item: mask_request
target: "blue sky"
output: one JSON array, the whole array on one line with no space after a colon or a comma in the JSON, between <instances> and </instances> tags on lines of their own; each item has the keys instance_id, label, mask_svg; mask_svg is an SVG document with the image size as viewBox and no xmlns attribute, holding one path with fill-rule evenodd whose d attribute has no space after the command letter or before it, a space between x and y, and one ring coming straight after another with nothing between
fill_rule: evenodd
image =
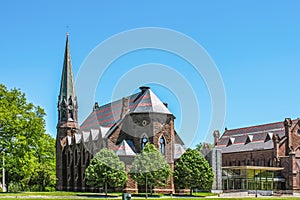
<instances>
[{"instance_id":1,"label":"blue sky","mask_svg":"<svg viewBox=\"0 0 300 200\"><path fill-rule=\"evenodd\" d=\"M77 76L83 62L94 48L102 42L115 34L132 29L147 27L158 27L171 29L187 35L198 43L205 49L217 66L222 78L226 92L226 116L224 126L215 128L223 131L225 126L230 129L234 128L283 120L287 117L295 118L300 117L300 108L298 104L300 100L299 86L300 58L300 2L296 0L282 1L261 0L193 1L93 1L22 1L6 0L0 2L0 23L1 27L0 36L0 82L11 88L16 86L26 93L28 100L44 108L47 114L46 125L47 132L55 137L57 120L56 103L59 90L65 41L65 33L69 32L74 75ZM211 141L211 133L207 133L211 115L210 96L204 81L201 77L195 76L191 66L182 59L169 53L155 50L145 50L130 53L115 61L109 69L99 84L95 100L102 104L111 101L111 92L119 79L134 67L148 63L161 63L172 68L184 77L190 84L195 91L199 107L199 127L195 134L192 146L207 138ZM183 115L180 105L187 102L183 102L175 96L179 89L171 90L158 84L151 85L153 90L163 101L167 101L171 110L177 118L175 123L179 124L188 117ZM78 97L80 107L80 100L85 97ZM188 133L180 132L183 136Z\"/></svg>"}]
</instances>

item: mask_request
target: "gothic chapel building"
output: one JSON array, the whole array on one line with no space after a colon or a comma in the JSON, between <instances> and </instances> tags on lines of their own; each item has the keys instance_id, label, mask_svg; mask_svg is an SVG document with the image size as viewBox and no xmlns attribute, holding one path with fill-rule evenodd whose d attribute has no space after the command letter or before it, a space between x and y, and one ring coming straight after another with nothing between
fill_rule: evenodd
<instances>
[{"instance_id":1,"label":"gothic chapel building","mask_svg":"<svg viewBox=\"0 0 300 200\"><path fill-rule=\"evenodd\" d=\"M62 191L91 191L94 189L86 185L85 170L93 156L103 148L108 148L114 150L121 160L125 162L126 168L128 170L136 154L141 153L143 146L148 142L153 143L165 157L172 170L174 169L174 161L179 158L184 151L182 141L174 129L174 121L175 117L169 110L166 103L161 102L159 98L153 93L149 87L140 87L140 92L102 106L97 103L91 109L91 113L79 127L78 120L78 102L75 90L69 44L67 35L60 89L57 106L58 110L58 116L56 146L56 189ZM122 189L126 192L137 192L141 187L128 176L128 180ZM174 185L172 176L164 188L155 188L154 191L166 193L174 193Z\"/></svg>"}]
</instances>

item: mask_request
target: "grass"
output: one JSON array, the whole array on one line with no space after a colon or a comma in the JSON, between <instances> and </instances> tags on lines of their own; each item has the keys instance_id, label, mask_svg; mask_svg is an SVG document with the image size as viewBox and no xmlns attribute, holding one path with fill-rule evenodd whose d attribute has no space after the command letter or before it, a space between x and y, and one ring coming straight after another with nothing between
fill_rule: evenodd
<instances>
[{"instance_id":1,"label":"grass","mask_svg":"<svg viewBox=\"0 0 300 200\"><path fill-rule=\"evenodd\" d=\"M81 192L64 192L56 191L54 192L23 192L9 193L11 192L4 193L0 192L0 199L1 197L2 196L96 196L101 194L102 195L106 195L103 193L99 193ZM110 193L107 195L120 196L123 194L121 193Z\"/></svg>"},{"instance_id":2,"label":"grass","mask_svg":"<svg viewBox=\"0 0 300 200\"><path fill-rule=\"evenodd\" d=\"M0 193L0 197L3 196L77 196L79 194L84 194L81 192L20 192L12 193L9 192L5 193Z\"/></svg>"},{"instance_id":3,"label":"grass","mask_svg":"<svg viewBox=\"0 0 300 200\"><path fill-rule=\"evenodd\" d=\"M61 200L72 199L74 198L45 198L45 200ZM1 198L0 196L0 200L16 200L16 198ZM109 199L103 198L92 198L93 199L97 199L110 200L114 200L116 199L111 199L107 198ZM26 200L37 200L37 198L23 198ZM92 199L90 198L81 198L78 200L90 200Z\"/></svg>"},{"instance_id":4,"label":"grass","mask_svg":"<svg viewBox=\"0 0 300 200\"><path fill-rule=\"evenodd\" d=\"M216 196L218 195L213 193L207 192L193 192L193 196L200 197L212 196Z\"/></svg>"},{"instance_id":5,"label":"grass","mask_svg":"<svg viewBox=\"0 0 300 200\"><path fill-rule=\"evenodd\" d=\"M300 200L300 198L292 197L282 197L284 198L278 197L270 197L268 198L257 198L260 200ZM249 198L209 198L209 200L248 200L252 198L247 197ZM44 200L66 200L66 198L48 198ZM198 200L201 198L181 198L178 200ZM1 198L0 196L0 200L14 200L17 198ZM114 200L116 199L110 198L92 198L95 199L110 200ZM159 198L158 198L149 198L149 200L163 200ZM26 198L26 200L37 200L37 198ZM80 200L91 200L91 198L80 198ZM164 198L162 199L165 200L174 200L174 198ZM71 197L70 199L72 199ZM140 197L139 199L141 199Z\"/></svg>"},{"instance_id":6,"label":"grass","mask_svg":"<svg viewBox=\"0 0 300 200\"><path fill-rule=\"evenodd\" d=\"M26 200L35 200L38 198L33 196L47 196L46 200L59 200L74 199L77 197L81 197L78 199L83 200L99 199L106 200L116 200L116 198L104 198L104 194L102 193L98 193L78 192L22 192L18 193L0 193L0 200L4 199L6 200L10 200L18 198L26 198ZM198 193L193 193L194 197L187 197L183 196L179 198L177 197L171 197L166 196L159 198L159 197L163 195L159 195L149 198L149 200L173 200L177 198L179 200L200 200L201 198L202 197L207 196L211 196L216 195L211 193L200 192ZM257 199L262 200L300 200L300 197L260 197ZM247 200L252 199L248 197L232 198L226 198L210 197L209 200ZM132 199L146 199L139 195L138 195L132 195ZM123 193L109 193L108 195L120 196ZM32 197L33 198L29 198L31 195ZM84 197L87 196L87 198Z\"/></svg>"},{"instance_id":7,"label":"grass","mask_svg":"<svg viewBox=\"0 0 300 200\"><path fill-rule=\"evenodd\" d=\"M7 193L1 193L0 191L0 199L2 195L3 196L80 196L82 197L87 196L91 196L96 197L100 195L104 195L104 193L100 193L80 192L65 192L55 191L53 192L27 192ZM193 196L198 197L213 196L217 195L207 192L197 192L199 193L194 192L193 195ZM141 193L137 194L132 194L132 197L144 197L147 195L144 193ZM153 194L151 199L156 198L158 198L165 195L162 194ZM118 196L122 196L122 193L110 193L107 195ZM151 196L149 192L148 194L149 198ZM186 194L186 196L189 196L189 194Z\"/></svg>"}]
</instances>

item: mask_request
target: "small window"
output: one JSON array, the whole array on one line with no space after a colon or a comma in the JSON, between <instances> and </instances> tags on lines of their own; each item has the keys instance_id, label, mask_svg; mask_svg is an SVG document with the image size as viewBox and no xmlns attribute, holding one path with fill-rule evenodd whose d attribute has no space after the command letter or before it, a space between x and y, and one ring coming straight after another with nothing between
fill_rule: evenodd
<instances>
[{"instance_id":1,"label":"small window","mask_svg":"<svg viewBox=\"0 0 300 200\"><path fill-rule=\"evenodd\" d=\"M266 142L273 139L273 133L269 132L268 132L266 136L265 142Z\"/></svg>"},{"instance_id":2,"label":"small window","mask_svg":"<svg viewBox=\"0 0 300 200\"><path fill-rule=\"evenodd\" d=\"M143 136L142 141L142 150L148 141L148 138L145 136Z\"/></svg>"},{"instance_id":3,"label":"small window","mask_svg":"<svg viewBox=\"0 0 300 200\"><path fill-rule=\"evenodd\" d=\"M160 138L160 150L163 155L165 155L165 140L163 136Z\"/></svg>"}]
</instances>

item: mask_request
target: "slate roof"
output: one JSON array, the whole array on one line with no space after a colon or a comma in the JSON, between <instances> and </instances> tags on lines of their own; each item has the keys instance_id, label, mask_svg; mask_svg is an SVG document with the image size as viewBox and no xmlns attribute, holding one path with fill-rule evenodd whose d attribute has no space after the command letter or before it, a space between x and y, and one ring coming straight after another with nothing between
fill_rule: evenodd
<instances>
[{"instance_id":1,"label":"slate roof","mask_svg":"<svg viewBox=\"0 0 300 200\"><path fill-rule=\"evenodd\" d=\"M120 121L121 119L122 105L123 107L122 99L104 105L93 111L83 123L80 127L81 131L86 131L92 129L98 129L101 127L107 131ZM129 109L128 114L133 113L155 113L168 114L173 115L168 109L155 94L151 91L149 87L142 87L140 92L127 97L126 97L129 101Z\"/></svg>"},{"instance_id":2,"label":"slate roof","mask_svg":"<svg viewBox=\"0 0 300 200\"><path fill-rule=\"evenodd\" d=\"M284 122L276 122L274 123L266 124L230 130L226 130L220 139L216 146L217 148L222 150L222 153L228 153L248 151L262 150L269 149L273 149L274 147L273 143L272 138L274 134L278 134L280 138L285 137L285 131Z\"/></svg>"},{"instance_id":3,"label":"slate roof","mask_svg":"<svg viewBox=\"0 0 300 200\"><path fill-rule=\"evenodd\" d=\"M95 109L93 111L82 124L80 127L79 133L81 133L82 137L78 136L76 140L76 143L83 141L85 147L94 155L99 150L100 144L103 138L107 138L115 129L121 123L124 118L121 118L123 103L123 99L121 99L110 103L106 104ZM129 109L126 114L127 115L133 113L157 113L162 114L173 115L169 110L155 94L151 90L149 87L140 87L141 91L135 94L125 97L128 101L128 105ZM126 156L134 156L136 155L134 146L131 140L123 140L119 145L115 147L115 151L117 155ZM183 143L176 132L176 141L179 143L176 147L178 157L184 152Z\"/></svg>"},{"instance_id":4,"label":"slate roof","mask_svg":"<svg viewBox=\"0 0 300 200\"><path fill-rule=\"evenodd\" d=\"M117 147L117 149L115 151L116 154L120 156L135 156L136 154L132 149L126 140L123 140Z\"/></svg>"}]
</instances>

